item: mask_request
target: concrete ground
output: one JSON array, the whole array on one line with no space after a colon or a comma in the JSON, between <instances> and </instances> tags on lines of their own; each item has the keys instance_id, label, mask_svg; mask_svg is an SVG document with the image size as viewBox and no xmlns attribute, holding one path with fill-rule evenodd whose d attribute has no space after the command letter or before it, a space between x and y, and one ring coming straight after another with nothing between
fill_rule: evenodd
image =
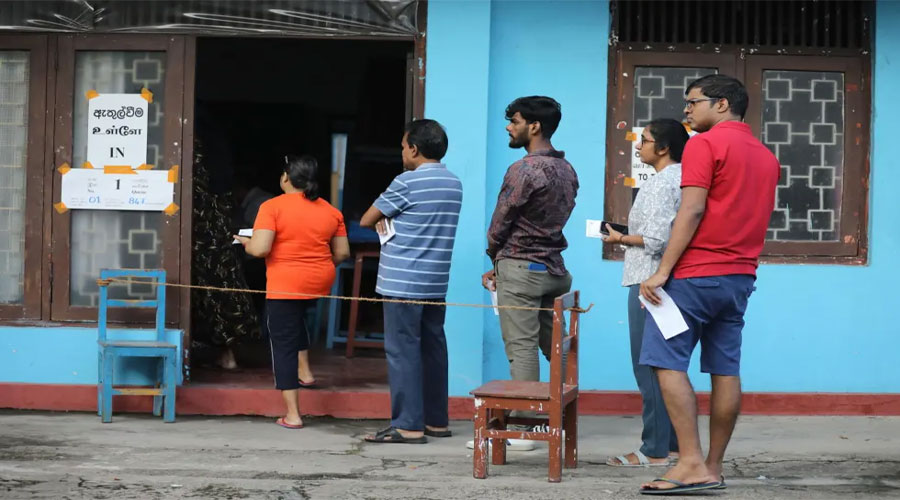
<instances>
[{"instance_id":1,"label":"concrete ground","mask_svg":"<svg viewBox=\"0 0 900 500\"><path fill-rule=\"evenodd\" d=\"M453 438L431 439L428 445L364 445L360 436L385 424L380 421L359 421L309 418L305 430L288 430L275 426L272 419L249 417L180 417L176 424L165 424L149 415L117 414L112 424L103 424L92 414L0 411L0 498L135 499L172 498L259 499L459 499L482 498L531 499L613 499L646 498L636 493L639 483L663 472L660 468L614 468L603 465L607 457L635 449L640 434L640 420L635 417L584 417L580 419L579 468L564 471L562 484L548 484L546 444L531 452L509 452L509 465L491 467L488 480L473 480L471 452L464 447L472 432L470 422L452 422ZM742 417L736 432L725 469L729 489L702 496L723 498L808 499L900 498L900 417Z\"/></svg>"}]
</instances>

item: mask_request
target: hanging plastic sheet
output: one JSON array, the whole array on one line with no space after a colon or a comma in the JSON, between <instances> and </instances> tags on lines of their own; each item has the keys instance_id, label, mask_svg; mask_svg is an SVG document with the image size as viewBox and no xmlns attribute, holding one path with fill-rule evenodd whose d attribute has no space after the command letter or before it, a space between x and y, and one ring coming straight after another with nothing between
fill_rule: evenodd
<instances>
[{"instance_id":1,"label":"hanging plastic sheet","mask_svg":"<svg viewBox=\"0 0 900 500\"><path fill-rule=\"evenodd\" d=\"M299 0L113 1L87 0L49 1L24 0L20 1L0 1L0 33L12 31L110 33L178 33L182 34L343 37L351 36L402 37L416 36L418 0Z\"/></svg>"}]
</instances>

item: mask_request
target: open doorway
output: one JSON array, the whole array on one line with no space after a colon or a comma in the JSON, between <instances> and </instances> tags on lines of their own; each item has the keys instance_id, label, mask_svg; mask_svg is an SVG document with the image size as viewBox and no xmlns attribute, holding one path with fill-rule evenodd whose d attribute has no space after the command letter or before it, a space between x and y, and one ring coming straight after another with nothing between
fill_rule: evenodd
<instances>
[{"instance_id":1,"label":"open doorway","mask_svg":"<svg viewBox=\"0 0 900 500\"><path fill-rule=\"evenodd\" d=\"M262 260L247 258L228 236L239 229L251 227L260 203L280 193L278 182L286 154L310 154L318 160L320 195L343 211L352 249L377 248L377 234L357 226L362 214L402 168L399 145L404 123L412 116L407 74L412 42L345 40L203 38L197 41L195 104L194 198L192 280L196 284L265 290L265 265ZM192 295L192 380L197 383L223 383L271 387L269 344L263 319L264 294L228 294L200 291ZM322 386L353 389L386 389L386 369L381 350L363 349L354 359L345 359L342 350L325 349L328 325L327 303L307 318L312 342L310 360L315 376ZM381 307L367 304L360 307L358 330L382 332ZM373 293L376 268L363 272L362 295ZM338 293L349 296L351 272L339 275ZM349 307L344 306L336 319L338 331L346 328ZM223 369L231 363L226 351L233 353L237 369Z\"/></svg>"}]
</instances>

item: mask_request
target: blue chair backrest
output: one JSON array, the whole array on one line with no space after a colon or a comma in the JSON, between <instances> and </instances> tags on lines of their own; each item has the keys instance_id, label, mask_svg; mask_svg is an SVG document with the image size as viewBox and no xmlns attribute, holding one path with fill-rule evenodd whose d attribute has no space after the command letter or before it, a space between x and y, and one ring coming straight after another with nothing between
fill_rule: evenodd
<instances>
[{"instance_id":1,"label":"blue chair backrest","mask_svg":"<svg viewBox=\"0 0 900 500\"><path fill-rule=\"evenodd\" d=\"M155 321L156 341L161 342L165 341L165 294L166 270L117 269L101 269L99 279L104 280L112 278L139 278L143 281L156 280L156 298L152 300L125 300L108 298L108 286L100 286L100 295L98 311L98 340L105 341L107 332L107 311L108 307L156 308L156 317Z\"/></svg>"}]
</instances>

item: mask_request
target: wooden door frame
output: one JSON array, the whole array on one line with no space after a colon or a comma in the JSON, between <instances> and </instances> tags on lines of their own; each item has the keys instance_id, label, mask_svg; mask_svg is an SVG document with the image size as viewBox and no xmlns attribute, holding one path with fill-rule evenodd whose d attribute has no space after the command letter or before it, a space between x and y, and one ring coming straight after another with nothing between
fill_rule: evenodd
<instances>
[{"instance_id":1,"label":"wooden door frame","mask_svg":"<svg viewBox=\"0 0 900 500\"><path fill-rule=\"evenodd\" d=\"M56 101L53 136L55 148L52 169L66 163L73 166L75 62L78 51L149 51L166 53L164 144L162 160L167 168L182 163L182 122L184 55L184 36L125 34L121 35L58 35L57 56ZM62 214L51 211L52 231L51 251L52 297L50 319L56 321L77 321L96 322L97 307L78 307L70 305L71 237L71 211ZM171 281L179 283L180 269L181 232L179 226L184 218L185 210L180 210L173 216L159 215L164 218L160 230L162 263ZM110 320L131 323L153 322L152 310L110 310ZM173 289L167 296L167 322L172 323L180 316L180 290ZM59 175L53 175L52 201L60 198ZM176 185L174 202L182 207L184 198L181 186Z\"/></svg>"},{"instance_id":2,"label":"wooden door frame","mask_svg":"<svg viewBox=\"0 0 900 500\"><path fill-rule=\"evenodd\" d=\"M44 129L48 106L48 86L54 79L54 68L50 61L50 37L46 35L5 35L0 35L0 51L25 51L29 53L28 94L26 146L24 217L25 221L24 234L25 241L24 262L24 293L22 304L0 304L0 321L19 320L41 320L42 295L47 268L41 252L44 231L42 201L44 194L44 173L46 146L52 145L52 141L48 141Z\"/></svg>"}]
</instances>

